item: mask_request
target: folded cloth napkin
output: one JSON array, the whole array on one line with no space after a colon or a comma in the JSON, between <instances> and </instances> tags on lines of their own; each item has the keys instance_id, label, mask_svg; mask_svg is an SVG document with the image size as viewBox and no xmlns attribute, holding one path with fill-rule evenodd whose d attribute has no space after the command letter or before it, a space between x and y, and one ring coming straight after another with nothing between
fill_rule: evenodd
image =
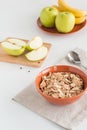
<instances>
[{"instance_id":1,"label":"folded cloth napkin","mask_svg":"<svg viewBox=\"0 0 87 130\"><path fill-rule=\"evenodd\" d=\"M81 123L83 120L87 118L87 100L84 99L87 99L87 94L86 94L81 98L77 101L75 103L63 106L54 105L45 100L37 91L35 87L35 86L34 82L33 84L29 86L16 95L14 98L15 101L23 105L29 109L30 109L34 112L38 113L41 116L63 127L66 129L75 130L75 129L77 130L77 128ZM87 53L80 49L76 48L75 50L80 56L82 64L87 65ZM66 57L65 57L60 61L59 60L58 64L65 64L74 65L68 62Z\"/></svg>"}]
</instances>

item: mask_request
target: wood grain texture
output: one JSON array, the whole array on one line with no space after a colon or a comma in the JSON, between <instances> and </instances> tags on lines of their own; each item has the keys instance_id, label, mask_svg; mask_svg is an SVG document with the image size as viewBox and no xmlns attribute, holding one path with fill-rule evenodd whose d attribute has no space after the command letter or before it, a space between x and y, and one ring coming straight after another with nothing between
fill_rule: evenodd
<instances>
[{"instance_id":1,"label":"wood grain texture","mask_svg":"<svg viewBox=\"0 0 87 130\"><path fill-rule=\"evenodd\" d=\"M30 52L26 50L24 53L25 53L19 56L11 56L11 55L9 55L3 50L3 48L1 47L1 44L0 44L0 60L1 62L9 62L9 63L19 64L19 65L32 66L32 67L41 67L42 64L43 64L43 62L45 61L46 57L43 59L38 61L35 61L35 62L34 61L33 62L26 59L25 55L27 52ZM48 48L48 54L51 47L51 44L50 43L45 43L43 45L46 46ZM27 43L29 40L20 39L20 40L24 40ZM5 39L4 41L6 41L8 38ZM14 37L9 37L9 38L14 38ZM0 43L1 43L2 41ZM18 38L19 39L19 38Z\"/></svg>"}]
</instances>

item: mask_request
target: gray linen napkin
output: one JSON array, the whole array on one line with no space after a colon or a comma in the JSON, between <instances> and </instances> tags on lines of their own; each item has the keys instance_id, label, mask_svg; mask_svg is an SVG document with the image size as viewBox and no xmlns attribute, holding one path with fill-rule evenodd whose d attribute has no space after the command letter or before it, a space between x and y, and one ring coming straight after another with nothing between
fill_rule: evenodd
<instances>
[{"instance_id":1,"label":"gray linen napkin","mask_svg":"<svg viewBox=\"0 0 87 130\"><path fill-rule=\"evenodd\" d=\"M74 130L77 129L77 128L81 123L84 119L87 119L87 100L85 100L85 98L87 99L87 94L86 94L81 98L77 101L75 103L63 106L54 105L45 100L39 93L38 95L37 89L36 91L35 84L33 83L30 85L15 96L13 99L17 102L23 105L29 109L30 109L34 112L38 113L41 116L63 127L66 129ZM80 49L76 48L75 50L78 54L79 53L82 62L86 67L87 63L87 53ZM66 58L65 56L61 61L58 62L58 64L65 64L69 65L67 64L74 65L70 63L69 63Z\"/></svg>"}]
</instances>

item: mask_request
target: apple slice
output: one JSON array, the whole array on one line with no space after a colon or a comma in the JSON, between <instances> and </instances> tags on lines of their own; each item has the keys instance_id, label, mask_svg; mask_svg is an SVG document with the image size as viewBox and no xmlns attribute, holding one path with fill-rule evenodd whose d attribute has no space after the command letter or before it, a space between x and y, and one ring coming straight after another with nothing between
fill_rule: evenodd
<instances>
[{"instance_id":1,"label":"apple slice","mask_svg":"<svg viewBox=\"0 0 87 130\"><path fill-rule=\"evenodd\" d=\"M37 61L42 59L46 57L48 52L48 51L47 47L43 46L39 48L30 52L25 55L28 60L33 61Z\"/></svg>"},{"instance_id":2,"label":"apple slice","mask_svg":"<svg viewBox=\"0 0 87 130\"><path fill-rule=\"evenodd\" d=\"M37 49L43 45L43 43L42 39L38 36L37 36L33 38L32 39L32 40L27 43L27 48L29 51L32 50Z\"/></svg>"},{"instance_id":3,"label":"apple slice","mask_svg":"<svg viewBox=\"0 0 87 130\"><path fill-rule=\"evenodd\" d=\"M22 40L15 38L11 38L7 39L7 41L13 43L15 45L19 46L26 47L26 42Z\"/></svg>"},{"instance_id":4,"label":"apple slice","mask_svg":"<svg viewBox=\"0 0 87 130\"><path fill-rule=\"evenodd\" d=\"M10 55L17 56L21 55L25 50L25 46L24 48L23 46L18 44L14 44L10 42L6 41L5 41L1 43L1 45L4 51Z\"/></svg>"}]
</instances>

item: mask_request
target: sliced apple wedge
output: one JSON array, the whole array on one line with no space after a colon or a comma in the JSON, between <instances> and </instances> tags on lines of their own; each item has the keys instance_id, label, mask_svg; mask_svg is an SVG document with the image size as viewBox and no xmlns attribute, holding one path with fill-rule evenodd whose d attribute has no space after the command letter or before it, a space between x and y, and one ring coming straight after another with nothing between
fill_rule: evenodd
<instances>
[{"instance_id":1,"label":"sliced apple wedge","mask_svg":"<svg viewBox=\"0 0 87 130\"><path fill-rule=\"evenodd\" d=\"M14 44L10 42L6 41L5 41L1 43L1 45L3 49L7 54L15 56L19 56L19 55L23 54L24 50L25 52L25 47L23 47L23 46L18 44Z\"/></svg>"},{"instance_id":2,"label":"sliced apple wedge","mask_svg":"<svg viewBox=\"0 0 87 130\"><path fill-rule=\"evenodd\" d=\"M30 41L27 43L27 48L28 50L32 50L37 49L43 45L43 43L42 39L38 36L35 37Z\"/></svg>"},{"instance_id":3,"label":"sliced apple wedge","mask_svg":"<svg viewBox=\"0 0 87 130\"><path fill-rule=\"evenodd\" d=\"M48 52L48 51L47 47L43 46L39 48L30 52L25 55L28 60L33 61L37 61L42 59L46 57Z\"/></svg>"}]
</instances>

